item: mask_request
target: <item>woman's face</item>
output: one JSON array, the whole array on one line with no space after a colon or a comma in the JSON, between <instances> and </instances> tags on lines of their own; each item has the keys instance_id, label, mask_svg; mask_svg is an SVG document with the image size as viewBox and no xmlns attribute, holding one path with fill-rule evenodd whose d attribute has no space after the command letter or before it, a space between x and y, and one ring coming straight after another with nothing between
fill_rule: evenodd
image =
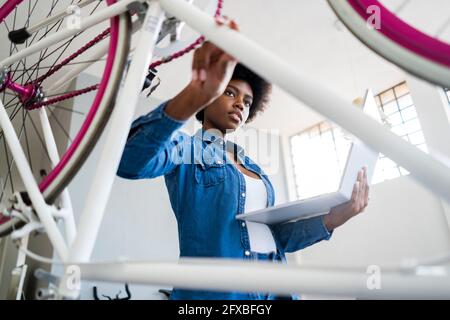
<instances>
[{"instance_id":1,"label":"woman's face","mask_svg":"<svg viewBox=\"0 0 450 320\"><path fill-rule=\"evenodd\" d=\"M223 94L208 106L204 111L204 115L203 128L207 130L210 129L218 129L224 133L230 130L234 131L244 124L248 118L250 109L253 99L253 92L250 86L246 81L240 80L231 80L227 86Z\"/></svg>"}]
</instances>

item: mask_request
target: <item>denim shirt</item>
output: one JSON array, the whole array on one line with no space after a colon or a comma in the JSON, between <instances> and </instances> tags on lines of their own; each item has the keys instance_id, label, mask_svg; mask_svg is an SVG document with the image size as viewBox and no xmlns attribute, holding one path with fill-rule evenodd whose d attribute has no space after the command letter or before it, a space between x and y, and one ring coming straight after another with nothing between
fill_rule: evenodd
<instances>
[{"instance_id":1,"label":"denim shirt","mask_svg":"<svg viewBox=\"0 0 450 320\"><path fill-rule=\"evenodd\" d=\"M129 179L153 178L164 175L172 209L177 219L180 257L218 257L227 259L285 261L285 253L297 251L332 236L325 227L322 216L292 222L269 226L277 247L277 253L263 254L251 251L246 223L234 217L244 211L246 191L245 180L241 172L227 159L226 150L231 150L235 152L240 163L247 169L259 175L266 187L268 197L266 206L273 206L275 201L274 189L267 175L247 156L241 147L207 131L199 129L195 135L190 136L178 130L185 122L176 120L168 116L164 111L167 101L148 114L140 117L133 122L117 173L121 177ZM192 290L173 289L170 299L274 299L279 297L269 293L220 292Z\"/></svg>"}]
</instances>

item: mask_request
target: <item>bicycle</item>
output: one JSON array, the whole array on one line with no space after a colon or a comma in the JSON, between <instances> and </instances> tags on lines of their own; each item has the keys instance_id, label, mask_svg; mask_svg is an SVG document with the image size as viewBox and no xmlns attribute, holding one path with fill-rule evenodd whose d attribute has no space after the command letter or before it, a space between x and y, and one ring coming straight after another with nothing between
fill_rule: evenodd
<instances>
[{"instance_id":1,"label":"bicycle","mask_svg":"<svg viewBox=\"0 0 450 320\"><path fill-rule=\"evenodd\" d=\"M364 296L377 296L377 292L364 292L366 273L349 275L344 271L297 270L289 266L269 266L259 263L228 262L211 259L180 259L181 264L165 262L92 264L89 259L132 119L137 98L143 87L150 86L155 75L153 68L177 58L198 46L206 37L267 79L278 85L377 150L385 154L404 167L428 188L450 201L450 170L447 165L415 148L354 108L346 101L325 89L318 96L314 89L321 86L289 67L285 62L239 33L215 26L212 16L220 15L222 0L209 1L202 9L192 5L192 1L172 0L147 1L141 0L104 1L86 0L77 2L78 8L89 8L93 11L71 27L59 30L65 18L73 17L73 9L52 13L59 0L52 0L50 14L31 21L37 2L12 0L0 7L0 20L10 40L10 57L0 61L0 91L3 97L0 106L0 123L8 171L0 194L0 203L11 196L11 203L0 210L0 235L10 235L19 242L35 230L45 230L58 256L67 268L57 295L75 298L79 289L69 286L76 264L85 279L166 284L196 288L209 287L212 278L216 289L265 290L284 294L299 291L315 292L325 289L318 280L325 275L331 276L326 289L342 293L358 292ZM376 0L327 0L336 14L352 32L372 49L406 70L433 83L450 87L450 46L407 25ZM108 121L114 129L108 132L106 144L91 189L77 229L73 217L67 185L85 161ZM60 104L68 99L97 90L85 120L77 135L60 157L46 110L52 113L74 111ZM392 267L392 285L383 294L398 296L401 288L408 288L405 294L413 296L415 291L437 297L450 296L447 277L429 278L425 290L423 279L396 276L396 272L406 270L402 267ZM49 165L38 176L27 159L33 159L32 149L22 150L20 138L29 139L25 122L29 118ZM94 63L100 63L103 76L100 83L82 89L66 91L71 80ZM368 7L378 7L383 17L380 29L366 27L370 15ZM184 23L201 32L202 36L186 42L178 41ZM131 33L139 32L139 39L131 60L127 62ZM84 45L75 43L87 29L96 34ZM17 135L11 122L21 110L23 123ZM12 182L18 173L27 192L17 192ZM59 231L54 219L64 219L66 240ZM58 58L42 68L41 63L60 49ZM50 83L62 68L69 65L74 68ZM446 255L420 265L441 263L449 259ZM14 173L5 143L17 165ZM168 37L170 45L164 47L154 47ZM347 279L351 285L338 290L338 284ZM72 54L62 57L71 44L76 48ZM32 257L40 259L22 245L21 250ZM21 22L17 7L27 13ZM41 130L33 123L38 112ZM152 53L163 58L152 63ZM65 134L64 126L56 120L56 125ZM410 37L411 33L419 38L417 43ZM101 24L109 18L109 27ZM399 34L391 34L400 25ZM101 42L109 38L109 46ZM114 108L125 104L129 108ZM32 60L32 68L26 67ZM26 48L16 49L24 44ZM99 6L106 3L100 11Z\"/></svg>"}]
</instances>

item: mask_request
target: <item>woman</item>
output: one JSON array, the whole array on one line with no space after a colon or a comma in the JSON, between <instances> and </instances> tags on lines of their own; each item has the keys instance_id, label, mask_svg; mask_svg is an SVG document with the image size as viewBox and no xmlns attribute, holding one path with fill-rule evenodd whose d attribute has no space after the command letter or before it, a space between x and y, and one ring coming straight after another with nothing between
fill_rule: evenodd
<instances>
[{"instance_id":1,"label":"woman","mask_svg":"<svg viewBox=\"0 0 450 320\"><path fill-rule=\"evenodd\" d=\"M192 80L180 93L148 114L139 118L133 122L118 171L119 176L130 179L151 178L164 175L172 208L177 219L180 251L180 257L216 257L249 260L285 261L285 253L299 250L325 239L329 239L334 229L364 210L368 201L368 186L364 169L360 172L350 201L334 208L326 215L268 227L262 224L238 221L234 218L239 213L260 209L274 204L274 191L269 179L255 162L251 160L240 146L226 140L227 133L238 130L243 124L253 119L259 111L263 110L270 92L271 85L239 63L232 57L211 43L206 42L194 52ZM269 293L220 292L193 290L183 290L174 288L170 299L274 299L281 298ZM176 131L193 115L202 123L202 127L193 137ZM232 20L228 25L237 31L237 26Z\"/></svg>"}]
</instances>

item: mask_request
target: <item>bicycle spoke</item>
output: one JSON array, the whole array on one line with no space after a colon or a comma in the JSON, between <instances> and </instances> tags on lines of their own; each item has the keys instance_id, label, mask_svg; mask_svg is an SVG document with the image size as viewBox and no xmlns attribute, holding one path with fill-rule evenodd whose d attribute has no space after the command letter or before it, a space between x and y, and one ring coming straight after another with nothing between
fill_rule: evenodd
<instances>
[{"instance_id":1,"label":"bicycle spoke","mask_svg":"<svg viewBox=\"0 0 450 320\"><path fill-rule=\"evenodd\" d=\"M67 63L62 66L62 67L74 65L89 63L99 62L102 61L106 61L106 58L101 58L99 59L87 60L72 62ZM46 66L42 67L43 66L39 67L40 71L42 69L49 69L52 67L50 66ZM23 69L18 69L18 71L23 71Z\"/></svg>"},{"instance_id":2,"label":"bicycle spoke","mask_svg":"<svg viewBox=\"0 0 450 320\"><path fill-rule=\"evenodd\" d=\"M34 74L34 73L37 69L42 61L46 59L55 53L69 42L71 40L68 40L53 51L47 55L39 59L39 61L32 65L30 68L34 68L32 75ZM31 80L31 78L30 77L27 81L27 82ZM16 79L13 81L16 81L17 77ZM49 48L45 49L48 50L48 49ZM43 52L46 53L46 51Z\"/></svg>"},{"instance_id":3,"label":"bicycle spoke","mask_svg":"<svg viewBox=\"0 0 450 320\"><path fill-rule=\"evenodd\" d=\"M8 173L6 177L5 182L0 195L0 201L2 201L3 196L5 193L6 186L8 183L8 177L11 177L11 167L14 161L14 159L11 159L11 164L9 161L8 151L8 147L6 145L6 139L3 139L3 146L5 150L6 162L8 170ZM13 179L9 179L10 182L11 192L14 192L14 184L12 180Z\"/></svg>"},{"instance_id":4,"label":"bicycle spoke","mask_svg":"<svg viewBox=\"0 0 450 320\"><path fill-rule=\"evenodd\" d=\"M33 71L27 80L27 82L30 81L36 70L36 67L39 67L40 62L44 59L48 57L42 58L44 54L45 55L49 48L44 49L46 50L41 50L39 54L39 61L29 67L34 69ZM63 20L58 20L49 30L49 26L46 27L44 34L38 40L38 41L43 39L56 25L57 27L58 28L54 31L56 32L58 31L61 25ZM59 0L55 3L54 0L52 2L52 3L50 11L47 15L47 17L49 17L53 11ZM37 36L40 30L38 30L35 34L32 39L28 44L28 46L31 45ZM71 5L73 2L72 0ZM34 12L34 7L33 10Z\"/></svg>"},{"instance_id":5,"label":"bicycle spoke","mask_svg":"<svg viewBox=\"0 0 450 320\"><path fill-rule=\"evenodd\" d=\"M56 64L61 57L68 48L73 41L77 36L76 34L75 36L73 36L59 55L55 60L50 69L51 70Z\"/></svg>"},{"instance_id":6,"label":"bicycle spoke","mask_svg":"<svg viewBox=\"0 0 450 320\"><path fill-rule=\"evenodd\" d=\"M43 139L39 133L39 130L38 130L34 121L32 118L33 117L29 117L30 121L31 122L37 136L39 140L40 141L44 151L45 151L45 155L46 155L50 163L51 163L51 160L47 150L46 145Z\"/></svg>"},{"instance_id":7,"label":"bicycle spoke","mask_svg":"<svg viewBox=\"0 0 450 320\"><path fill-rule=\"evenodd\" d=\"M48 111L49 109L53 117L57 123L68 139L69 139L70 143L72 143L72 140L70 136L67 132L64 127L58 119L55 113L49 108Z\"/></svg>"},{"instance_id":8,"label":"bicycle spoke","mask_svg":"<svg viewBox=\"0 0 450 320\"><path fill-rule=\"evenodd\" d=\"M5 153L7 168L8 168L12 167L10 165L8 153L8 148L7 148L5 139L3 139L3 144ZM8 177L10 174L10 168L8 171L8 174L4 182L0 195L0 203L2 199L3 198L6 187L6 186L8 183ZM14 190L13 184L11 178L10 183L11 190Z\"/></svg>"},{"instance_id":9,"label":"bicycle spoke","mask_svg":"<svg viewBox=\"0 0 450 320\"><path fill-rule=\"evenodd\" d=\"M73 110L70 109L59 105L51 105L47 107L53 107L55 109L59 109L74 113L81 115L85 115L85 113L79 111Z\"/></svg>"},{"instance_id":10,"label":"bicycle spoke","mask_svg":"<svg viewBox=\"0 0 450 320\"><path fill-rule=\"evenodd\" d=\"M9 106L8 105L15 99L19 99L17 98L19 97L15 96L13 98L6 103L4 103L4 106L5 108Z\"/></svg>"},{"instance_id":11,"label":"bicycle spoke","mask_svg":"<svg viewBox=\"0 0 450 320\"><path fill-rule=\"evenodd\" d=\"M22 108L21 107L19 104L16 111L16 109L14 110L12 115L10 117L10 121L12 122Z\"/></svg>"},{"instance_id":12,"label":"bicycle spoke","mask_svg":"<svg viewBox=\"0 0 450 320\"><path fill-rule=\"evenodd\" d=\"M46 30L43 36L39 38L39 40L43 39L57 24L58 26L55 32L57 32L62 24L63 20L64 19L62 19L58 21L49 29L48 25L46 28ZM43 59L42 58L47 52L49 48L46 48L44 52L41 49L38 63L38 68ZM47 16L48 18L52 14L54 7L57 5L58 1L55 3L54 4L54 0L52 0L52 5L53 5L48 15ZM36 76L38 77L39 76L38 72ZM70 3L73 4L73 1Z\"/></svg>"}]
</instances>

